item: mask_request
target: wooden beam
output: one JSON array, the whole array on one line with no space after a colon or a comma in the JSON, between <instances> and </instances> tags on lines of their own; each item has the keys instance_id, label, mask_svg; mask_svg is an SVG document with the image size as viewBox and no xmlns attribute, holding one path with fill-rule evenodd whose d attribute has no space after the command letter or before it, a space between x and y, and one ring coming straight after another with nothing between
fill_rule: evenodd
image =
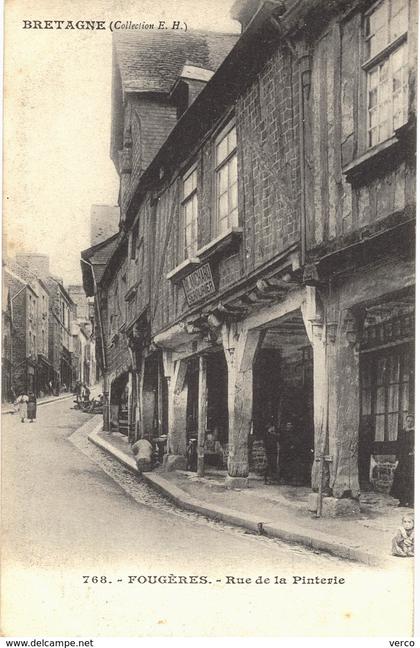
<instances>
[{"instance_id":1,"label":"wooden beam","mask_svg":"<svg viewBox=\"0 0 420 648\"><path fill-rule=\"evenodd\" d=\"M198 428L197 451L197 474L200 478L204 476L204 449L207 424L207 358L203 355L199 357L199 372L198 395Z\"/></svg>"}]
</instances>

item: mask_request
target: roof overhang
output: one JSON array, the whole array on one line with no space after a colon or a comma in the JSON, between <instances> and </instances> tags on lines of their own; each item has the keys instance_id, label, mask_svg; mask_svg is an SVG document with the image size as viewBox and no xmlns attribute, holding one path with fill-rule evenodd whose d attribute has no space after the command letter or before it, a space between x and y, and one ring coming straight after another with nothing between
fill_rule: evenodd
<instances>
[{"instance_id":1,"label":"roof overhang","mask_svg":"<svg viewBox=\"0 0 420 648\"><path fill-rule=\"evenodd\" d=\"M82 282L85 293L87 297L93 297L96 293L96 286L101 279L107 264L111 258L121 233L118 232L111 237L91 247L86 249L81 252L81 258Z\"/></svg>"}]
</instances>

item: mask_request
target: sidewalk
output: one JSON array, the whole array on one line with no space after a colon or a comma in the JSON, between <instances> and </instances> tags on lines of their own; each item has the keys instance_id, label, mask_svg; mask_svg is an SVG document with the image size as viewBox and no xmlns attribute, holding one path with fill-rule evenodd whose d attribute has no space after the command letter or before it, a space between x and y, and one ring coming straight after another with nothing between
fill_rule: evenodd
<instances>
[{"instance_id":1,"label":"sidewalk","mask_svg":"<svg viewBox=\"0 0 420 648\"><path fill-rule=\"evenodd\" d=\"M340 557L373 565L396 564L402 560L390 555L391 539L401 522L402 515L413 509L398 508L396 500L389 496L378 493L363 493L361 497L361 515L356 518L316 518L309 513L306 503L310 488L272 485L265 485L262 479L251 475L248 490L227 490L224 486L224 472L208 470L204 478L198 478L196 474L183 471L163 472L158 469L142 475L145 480L180 507L200 513L208 517L244 527L254 532L304 545L315 550L325 551ZM103 433L100 423L89 435L89 440L112 454L134 472L138 473L135 461L126 437L118 433Z\"/></svg>"},{"instance_id":2,"label":"sidewalk","mask_svg":"<svg viewBox=\"0 0 420 648\"><path fill-rule=\"evenodd\" d=\"M37 400L37 406L45 405L46 404L67 399L75 397L70 393L66 393L58 396L48 396L38 399ZM8 414L14 414L15 411L11 403L7 403L2 405L1 410L1 415Z\"/></svg>"}]
</instances>

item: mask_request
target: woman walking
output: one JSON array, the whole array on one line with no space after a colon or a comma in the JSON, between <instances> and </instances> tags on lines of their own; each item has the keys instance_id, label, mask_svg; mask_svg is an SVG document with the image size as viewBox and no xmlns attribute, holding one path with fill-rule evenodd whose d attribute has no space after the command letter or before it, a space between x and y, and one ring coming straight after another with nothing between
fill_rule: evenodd
<instances>
[{"instance_id":1,"label":"woman walking","mask_svg":"<svg viewBox=\"0 0 420 648\"><path fill-rule=\"evenodd\" d=\"M24 423L25 419L27 416L27 411L28 397L23 391L19 396L16 401L17 407L17 411L21 419L21 422Z\"/></svg>"},{"instance_id":2,"label":"woman walking","mask_svg":"<svg viewBox=\"0 0 420 648\"><path fill-rule=\"evenodd\" d=\"M27 406L27 415L31 424L36 418L37 402L35 394L31 391L29 394Z\"/></svg>"}]
</instances>

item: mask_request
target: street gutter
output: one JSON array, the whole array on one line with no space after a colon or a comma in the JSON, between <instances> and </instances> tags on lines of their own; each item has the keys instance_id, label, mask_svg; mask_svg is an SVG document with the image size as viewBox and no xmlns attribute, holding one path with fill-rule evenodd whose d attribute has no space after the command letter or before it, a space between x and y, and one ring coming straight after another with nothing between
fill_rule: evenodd
<instances>
[{"instance_id":1,"label":"street gutter","mask_svg":"<svg viewBox=\"0 0 420 648\"><path fill-rule=\"evenodd\" d=\"M386 561L385 557L380 557L372 551L364 549L359 545L349 543L322 532L301 527L286 522L278 523L272 523L268 520L262 520L256 516L213 504L203 502L189 495L175 485L171 483L160 474L151 472L139 473L135 460L109 443L98 434L102 429L102 420L98 425L88 436L89 441L112 455L132 472L140 476L150 485L181 508L201 514L211 519L242 527L258 534L292 543L296 543L317 551L322 551L345 559L359 562L373 566L384 565Z\"/></svg>"}]
</instances>

